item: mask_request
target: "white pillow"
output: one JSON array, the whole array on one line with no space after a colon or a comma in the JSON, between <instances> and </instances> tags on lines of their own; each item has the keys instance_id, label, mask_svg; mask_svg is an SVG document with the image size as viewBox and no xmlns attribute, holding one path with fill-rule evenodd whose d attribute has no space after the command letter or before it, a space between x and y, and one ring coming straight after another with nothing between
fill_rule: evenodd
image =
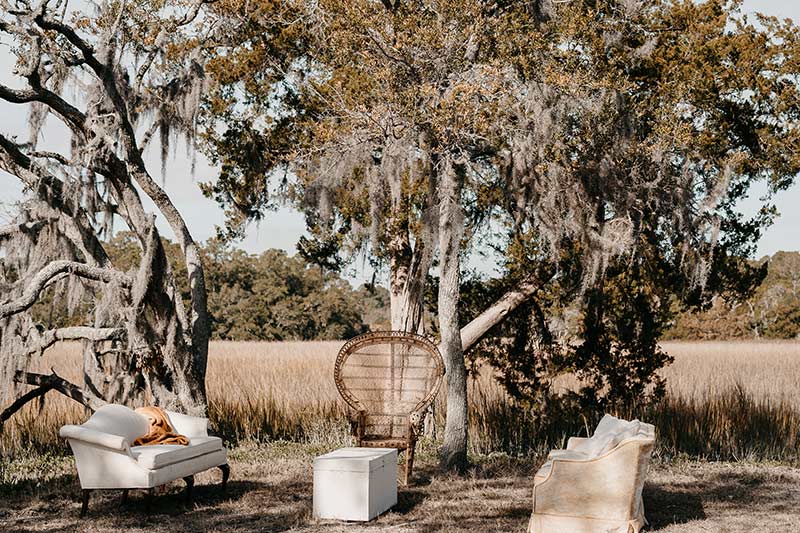
<instances>
[{"instance_id":1,"label":"white pillow","mask_svg":"<svg viewBox=\"0 0 800 533\"><path fill-rule=\"evenodd\" d=\"M615 429L620 421L621 420L609 414L605 414L598 424L593 434L592 438L601 436Z\"/></svg>"},{"instance_id":2,"label":"white pillow","mask_svg":"<svg viewBox=\"0 0 800 533\"><path fill-rule=\"evenodd\" d=\"M624 424L620 424L617 431L609 435L609 438L604 441L604 445L600 450L598 456L605 454L612 450L625 440L632 438L638 435L640 430L640 423L637 419L629 422L621 421Z\"/></svg>"}]
</instances>

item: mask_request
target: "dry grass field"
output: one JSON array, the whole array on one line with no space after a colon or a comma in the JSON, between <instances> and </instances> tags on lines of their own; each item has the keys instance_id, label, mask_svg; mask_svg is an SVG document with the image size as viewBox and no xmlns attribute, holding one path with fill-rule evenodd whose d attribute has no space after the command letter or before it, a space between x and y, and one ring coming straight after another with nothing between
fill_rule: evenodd
<instances>
[{"instance_id":1,"label":"dry grass field","mask_svg":"<svg viewBox=\"0 0 800 533\"><path fill-rule=\"evenodd\" d=\"M476 457L476 464L464 478L438 473L430 447L420 455L413 486L399 488L397 506L370 523L360 524L315 520L312 516L312 458L332 447L278 442L237 447L228 454L233 474L226 494L218 488L219 474L215 471L198 475L193 506L184 505L181 482L172 483L157 495L148 513L141 493L133 493L126 506L121 505L119 491L96 492L93 496L87 518L79 519L79 488L70 459L33 460L18 466L27 478L12 487L0 483L0 532L118 532L167 533L213 531L238 532L305 532L342 533L350 531L421 533L438 532L458 533L525 532L531 508L532 476L542 457L515 458L500 454ZM643 496L650 531L665 533L737 533L770 532L786 533L800 531L800 471L783 465L743 463L710 463L690 461L663 463L656 460L651 466Z\"/></svg>"},{"instance_id":2,"label":"dry grass field","mask_svg":"<svg viewBox=\"0 0 800 533\"><path fill-rule=\"evenodd\" d=\"M350 442L343 410L330 374L339 342L275 343L214 342L207 371L211 419L231 445L232 482L226 496L211 485L219 474L209 473L199 477L196 502L189 512L181 503L181 483L172 484L156 501L154 515L145 515L141 499L135 496L126 508L120 508L117 494L107 493L94 498L88 520L77 520L78 486L70 456L55 434L60 424L84 419L86 413L73 402L51 393L41 411L33 405L15 417L0 439L0 531L322 531L337 532L355 528L311 518L311 457ZM800 424L800 343L792 342L665 343L676 362L663 371L669 382L667 399L636 415L657 425L659 442L645 491L645 503L652 530L673 533L775 531L800 531L800 471L796 470ZM523 531L529 514L532 476L548 448L560 446L567 435L582 432L582 420L537 421L532 413L511 402L486 370L471 383L471 429L473 468L466 477L456 478L436 471L435 442L422 441L415 486L400 491L398 507L375 522L356 528L371 531ZM50 370L79 381L79 346L62 344L49 352L34 367L40 371Z\"/></svg>"},{"instance_id":3,"label":"dry grass field","mask_svg":"<svg viewBox=\"0 0 800 533\"><path fill-rule=\"evenodd\" d=\"M800 432L800 341L730 342L670 342L663 345L676 361L663 371L668 383L668 399L648 411L630 413L657 422L662 451L726 459L754 458L785 459L797 455L797 436ZM337 442L347 436L343 407L332 379L332 368L341 342L215 342L211 343L207 383L211 417L219 432L233 442L283 440L322 444ZM565 437L581 430L582 420L551 422L545 428L533 415L513 403L493 379L490 367L471 381L471 432L474 453L508 452L516 455L559 445ZM86 417L84 410L74 402L51 392L43 409L34 404L16 415L0 437L0 450L7 455L22 450L53 451L64 447L56 435L59 425ZM80 383L80 345L73 343L58 345L33 364L32 370L44 372L51 370ZM437 426L443 422L440 393ZM706 440L711 444L701 449Z\"/></svg>"}]
</instances>

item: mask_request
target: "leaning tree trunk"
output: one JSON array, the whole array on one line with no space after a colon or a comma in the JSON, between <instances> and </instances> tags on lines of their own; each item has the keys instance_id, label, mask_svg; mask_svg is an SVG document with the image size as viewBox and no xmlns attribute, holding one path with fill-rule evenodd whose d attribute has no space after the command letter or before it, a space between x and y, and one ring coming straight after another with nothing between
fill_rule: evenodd
<instances>
[{"instance_id":1,"label":"leaning tree trunk","mask_svg":"<svg viewBox=\"0 0 800 533\"><path fill-rule=\"evenodd\" d=\"M21 181L28 194L14 223L0 227L0 381L0 402L17 393L12 384L35 386L0 414L0 423L27 402L54 389L93 409L107 401L134 404L149 403L198 415L206 413L205 376L210 329L202 264L197 246L176 206L148 172L142 154L157 130L167 145L170 126L193 138L199 96L205 87L203 68L193 54L167 57L165 43L138 43L139 47L123 45L131 37L129 21L136 6L103 6L97 17L99 31L85 34L68 24L62 10L44 4L33 7L21 4L17 10L0 13L0 31L15 43L19 76L28 82L18 89L0 85L0 101L31 107L31 141L24 144L0 134L0 168ZM73 301L91 302L86 325L48 330L33 322L32 305L54 284L66 284ZM72 384L55 374L30 373L29 361L59 340L81 340L83 344L83 385ZM98 237L110 227L98 223L102 219L122 219L140 247L142 257L137 272L124 272L111 263ZM152 215L146 212L140 194L145 193L170 227L182 251L190 293L190 309L186 310ZM164 40L185 43L184 37L198 34L193 25L203 4L196 1L183 12L149 13L161 19ZM35 149L44 116L59 120L71 133L68 154ZM61 97L65 80L77 80L73 102ZM148 129L144 117L155 117Z\"/></svg>"},{"instance_id":2,"label":"leaning tree trunk","mask_svg":"<svg viewBox=\"0 0 800 533\"><path fill-rule=\"evenodd\" d=\"M440 452L441 467L463 471L467 465L468 422L467 397L467 375L459 326L458 311L460 284L460 251L464 219L460 198L460 177L456 168L448 161L443 173L439 190L440 214L439 223L440 261L440 281L438 295L438 313L441 336L440 350L445 362L447 386L447 404L444 442Z\"/></svg>"}]
</instances>

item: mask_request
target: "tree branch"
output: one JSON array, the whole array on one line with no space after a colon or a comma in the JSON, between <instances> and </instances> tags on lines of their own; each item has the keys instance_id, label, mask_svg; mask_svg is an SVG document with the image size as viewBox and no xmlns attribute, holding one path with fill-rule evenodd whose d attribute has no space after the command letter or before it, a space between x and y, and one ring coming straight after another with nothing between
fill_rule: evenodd
<instances>
[{"instance_id":1,"label":"tree branch","mask_svg":"<svg viewBox=\"0 0 800 533\"><path fill-rule=\"evenodd\" d=\"M0 226L0 239L20 232L31 233L39 230L43 226L45 222L41 220L36 220L36 221L17 223Z\"/></svg>"},{"instance_id":2,"label":"tree branch","mask_svg":"<svg viewBox=\"0 0 800 533\"><path fill-rule=\"evenodd\" d=\"M48 330L38 335L34 342L25 346L26 356L31 354L38 353L48 348L57 342L69 340L88 340L97 342L118 339L122 338L126 333L125 328L98 328L83 326L75 326Z\"/></svg>"},{"instance_id":3,"label":"tree branch","mask_svg":"<svg viewBox=\"0 0 800 533\"><path fill-rule=\"evenodd\" d=\"M32 306L49 280L61 273L66 273L92 280L105 282L118 281L124 286L131 286L132 280L127 275L115 270L90 266L86 264L70 261L61 260L52 262L37 273L32 279L22 296L16 300L0 305L0 319L20 312Z\"/></svg>"},{"instance_id":4,"label":"tree branch","mask_svg":"<svg viewBox=\"0 0 800 533\"><path fill-rule=\"evenodd\" d=\"M12 89L4 85L0 85L0 99L17 104L36 102L40 102L46 105L56 113L62 117L72 130L83 135L83 128L85 121L85 116L81 111L53 92L41 86L35 89L25 90L20 90Z\"/></svg>"},{"instance_id":5,"label":"tree branch","mask_svg":"<svg viewBox=\"0 0 800 533\"><path fill-rule=\"evenodd\" d=\"M537 292L539 285L531 281L521 283L513 289L507 292L488 308L461 329L462 346L465 353L478 342L490 329L501 322L516 308Z\"/></svg>"},{"instance_id":6,"label":"tree branch","mask_svg":"<svg viewBox=\"0 0 800 533\"><path fill-rule=\"evenodd\" d=\"M0 434L2 431L3 425L9 418L23 407L27 403L43 395L52 389L52 385L47 384L29 391L21 396L8 407L0 413Z\"/></svg>"},{"instance_id":7,"label":"tree branch","mask_svg":"<svg viewBox=\"0 0 800 533\"><path fill-rule=\"evenodd\" d=\"M16 382L23 383L40 387L48 387L61 393L94 411L109 403L89 391L82 389L76 385L58 376L54 371L49 375L21 371L17 371L14 378Z\"/></svg>"}]
</instances>

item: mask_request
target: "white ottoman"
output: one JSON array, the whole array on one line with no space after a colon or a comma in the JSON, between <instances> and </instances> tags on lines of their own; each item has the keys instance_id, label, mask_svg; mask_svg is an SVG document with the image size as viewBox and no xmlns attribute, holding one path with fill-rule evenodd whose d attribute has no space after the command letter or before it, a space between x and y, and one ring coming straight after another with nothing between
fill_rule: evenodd
<instances>
[{"instance_id":1,"label":"white ottoman","mask_svg":"<svg viewBox=\"0 0 800 533\"><path fill-rule=\"evenodd\" d=\"M397 450L385 448L369 448L347 447L315 458L313 470L313 514L315 518L357 521L368 521L389 509L397 503Z\"/></svg>"}]
</instances>

